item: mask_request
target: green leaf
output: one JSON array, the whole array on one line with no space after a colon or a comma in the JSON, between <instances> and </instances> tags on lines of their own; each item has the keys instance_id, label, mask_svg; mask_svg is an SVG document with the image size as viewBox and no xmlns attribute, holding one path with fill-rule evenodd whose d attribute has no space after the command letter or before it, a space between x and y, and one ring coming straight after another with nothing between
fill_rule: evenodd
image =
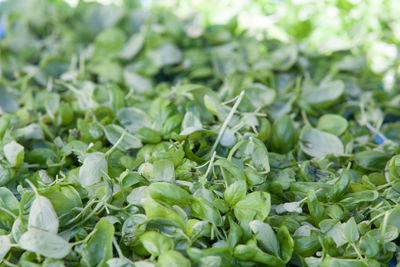
<instances>
[{"instance_id":1,"label":"green leaf","mask_svg":"<svg viewBox=\"0 0 400 267\"><path fill-rule=\"evenodd\" d=\"M294 252L295 252L303 257L308 257L314 255L321 247L321 243L317 236L313 235L309 235L311 236L295 236L293 237L294 241Z\"/></svg>"},{"instance_id":2,"label":"green leaf","mask_svg":"<svg viewBox=\"0 0 400 267\"><path fill-rule=\"evenodd\" d=\"M82 202L81 197L78 191L72 186L66 186L54 185L39 193L50 200L57 215L60 219L60 216L65 216L68 214L70 214L73 209L77 209L82 207Z\"/></svg>"},{"instance_id":3,"label":"green leaf","mask_svg":"<svg viewBox=\"0 0 400 267\"><path fill-rule=\"evenodd\" d=\"M146 127L142 127L136 131L136 135L142 142L147 143L155 144L159 143L162 139L162 137L160 134L160 133L153 129Z\"/></svg>"},{"instance_id":4,"label":"green leaf","mask_svg":"<svg viewBox=\"0 0 400 267\"><path fill-rule=\"evenodd\" d=\"M272 61L275 68L275 69L280 70L287 70L291 68L295 63L298 59L298 51L296 46L294 45L288 45L277 49L273 51L272 55L271 56L271 61Z\"/></svg>"},{"instance_id":5,"label":"green leaf","mask_svg":"<svg viewBox=\"0 0 400 267\"><path fill-rule=\"evenodd\" d=\"M129 203L137 206L141 206L142 204L142 200L145 199L145 190L149 187L145 186L141 186L133 189L132 190L129 194L126 199L128 202Z\"/></svg>"},{"instance_id":6,"label":"green leaf","mask_svg":"<svg viewBox=\"0 0 400 267\"><path fill-rule=\"evenodd\" d=\"M343 82L340 80L331 81L322 83L318 86L313 86L307 85L302 92L302 96L306 102L313 106L317 108L326 108L337 102L337 100L342 96L345 87Z\"/></svg>"},{"instance_id":7,"label":"green leaf","mask_svg":"<svg viewBox=\"0 0 400 267\"><path fill-rule=\"evenodd\" d=\"M101 178L104 174L108 172L108 167L107 162L103 153L97 152L93 152L95 153L90 153L85 155L84 159L83 164L80 168L79 173L79 178L80 182L83 187L87 187L95 184L100 182Z\"/></svg>"},{"instance_id":8,"label":"green leaf","mask_svg":"<svg viewBox=\"0 0 400 267\"><path fill-rule=\"evenodd\" d=\"M14 175L14 173L11 167L9 164L3 163L0 162L0 186L5 185L10 181L11 181Z\"/></svg>"},{"instance_id":9,"label":"green leaf","mask_svg":"<svg viewBox=\"0 0 400 267\"><path fill-rule=\"evenodd\" d=\"M152 55L156 65L160 66L171 65L176 64L180 62L182 58L182 54L180 50L173 44L169 43L165 43L160 46L156 52Z\"/></svg>"},{"instance_id":10,"label":"green leaf","mask_svg":"<svg viewBox=\"0 0 400 267\"><path fill-rule=\"evenodd\" d=\"M154 199L172 206L175 205L184 206L189 204L191 199L191 195L187 191L183 189L179 186L175 184L167 182L156 182L148 185L148 190L152 198Z\"/></svg>"},{"instance_id":11,"label":"green leaf","mask_svg":"<svg viewBox=\"0 0 400 267\"><path fill-rule=\"evenodd\" d=\"M118 56L118 55L122 49L125 42L125 37L122 31L118 29L114 28L110 28L105 30L98 35L94 43L94 58L98 60L102 60L112 58Z\"/></svg>"},{"instance_id":12,"label":"green leaf","mask_svg":"<svg viewBox=\"0 0 400 267\"><path fill-rule=\"evenodd\" d=\"M272 89L260 83L252 83L254 84L247 85L245 88L245 98L243 102L247 101L246 100L250 102L253 107L256 108L269 105L275 101L276 96L276 92Z\"/></svg>"},{"instance_id":13,"label":"green leaf","mask_svg":"<svg viewBox=\"0 0 400 267\"><path fill-rule=\"evenodd\" d=\"M208 258L207 259L204 263L208 263L213 262L213 266L217 267L230 266L232 262L232 257L230 249L226 247L222 247L205 249L201 250L197 248L193 247L189 248L187 248L186 251L190 259L195 263L201 263L204 258Z\"/></svg>"},{"instance_id":14,"label":"green leaf","mask_svg":"<svg viewBox=\"0 0 400 267\"><path fill-rule=\"evenodd\" d=\"M156 201L148 194L146 194L146 197L142 203L143 203L143 207L145 211L146 216L149 218L167 218L175 222L180 226L183 228L183 222L181 218L176 214L176 212L168 207L162 205Z\"/></svg>"},{"instance_id":15,"label":"green leaf","mask_svg":"<svg viewBox=\"0 0 400 267\"><path fill-rule=\"evenodd\" d=\"M224 198L227 203L232 207L238 202L245 198L247 190L247 186L245 181L243 181L239 180L230 185L225 191L224 194Z\"/></svg>"},{"instance_id":16,"label":"green leaf","mask_svg":"<svg viewBox=\"0 0 400 267\"><path fill-rule=\"evenodd\" d=\"M228 243L231 248L234 248L236 245L240 240L243 235L243 231L239 225L234 222L230 217L229 219L229 224L230 226L228 238Z\"/></svg>"},{"instance_id":17,"label":"green leaf","mask_svg":"<svg viewBox=\"0 0 400 267\"><path fill-rule=\"evenodd\" d=\"M72 245L56 234L51 232L41 230L35 228L31 228L26 232L22 235L19 241L19 246L23 249L34 252L49 258L61 259L67 256L71 252Z\"/></svg>"},{"instance_id":18,"label":"green leaf","mask_svg":"<svg viewBox=\"0 0 400 267\"><path fill-rule=\"evenodd\" d=\"M322 116L318 119L317 129L326 132L339 136L347 129L348 125L348 124L347 120L339 115L333 114L326 114Z\"/></svg>"},{"instance_id":19,"label":"green leaf","mask_svg":"<svg viewBox=\"0 0 400 267\"><path fill-rule=\"evenodd\" d=\"M399 230L400 232L400 207L395 207L397 208L392 209L389 213L387 220L387 224L388 226L391 225L397 227Z\"/></svg>"},{"instance_id":20,"label":"green leaf","mask_svg":"<svg viewBox=\"0 0 400 267\"><path fill-rule=\"evenodd\" d=\"M107 266L106 262L113 257L113 247L114 227L112 223L106 218L101 218L98 222L94 228L93 234L86 244L84 244L82 250L82 261L86 264L90 266Z\"/></svg>"},{"instance_id":21,"label":"green leaf","mask_svg":"<svg viewBox=\"0 0 400 267\"><path fill-rule=\"evenodd\" d=\"M373 190L364 190L366 191L357 192L349 194L346 195L346 198L340 201L340 204L347 206L352 206L357 205L360 203L367 202L371 202L375 200L379 197L379 193L377 191Z\"/></svg>"},{"instance_id":22,"label":"green leaf","mask_svg":"<svg viewBox=\"0 0 400 267\"><path fill-rule=\"evenodd\" d=\"M246 177L242 169L240 169L237 165L230 161L226 159L218 159L214 164L215 166L219 166L221 169L224 179L228 185L232 184L236 181L245 181Z\"/></svg>"},{"instance_id":23,"label":"green leaf","mask_svg":"<svg viewBox=\"0 0 400 267\"><path fill-rule=\"evenodd\" d=\"M136 149L142 147L142 144L140 140L135 136L129 133L126 133L124 137L120 143L119 142L118 148L124 151L126 151L132 149ZM111 144L115 145L123 133L123 128L117 125L113 124L109 124L109 125L104 126L104 132L107 139Z\"/></svg>"},{"instance_id":24,"label":"green leaf","mask_svg":"<svg viewBox=\"0 0 400 267\"><path fill-rule=\"evenodd\" d=\"M210 222L206 221L200 221L196 219L189 219L186 224L186 232L190 237L194 239L199 238L205 236L205 237L209 237L211 234L211 226Z\"/></svg>"},{"instance_id":25,"label":"green leaf","mask_svg":"<svg viewBox=\"0 0 400 267\"><path fill-rule=\"evenodd\" d=\"M335 224L334 224L332 228L326 233L326 235L332 237L338 247L339 247L347 243L348 241L346 237L344 231L343 226L344 225L339 222ZM321 224L325 222L323 220L320 224L321 229L322 228Z\"/></svg>"},{"instance_id":26,"label":"green leaf","mask_svg":"<svg viewBox=\"0 0 400 267\"><path fill-rule=\"evenodd\" d=\"M11 166L15 167L19 167L22 163L24 159L24 147L16 142L14 141L12 141L4 146L4 154L7 159L11 165Z\"/></svg>"},{"instance_id":27,"label":"green leaf","mask_svg":"<svg viewBox=\"0 0 400 267\"><path fill-rule=\"evenodd\" d=\"M363 151L355 154L354 159L357 164L363 168L368 169L366 170L380 171L384 169L387 161L390 159L390 155L387 154L383 152L374 150L366 150L368 151Z\"/></svg>"},{"instance_id":28,"label":"green leaf","mask_svg":"<svg viewBox=\"0 0 400 267\"><path fill-rule=\"evenodd\" d=\"M119 110L118 109L117 116L119 120L119 121L129 132L134 133L139 129L143 127L150 127L151 125L150 119L149 119L147 114L143 111L140 109L132 107L126 107L128 108L123 108Z\"/></svg>"},{"instance_id":29,"label":"green leaf","mask_svg":"<svg viewBox=\"0 0 400 267\"><path fill-rule=\"evenodd\" d=\"M313 218L316 223L318 223L323 219L324 213L324 208L317 198L316 194L315 194L314 190L311 190L308 195L307 204L307 206L310 212L310 214Z\"/></svg>"},{"instance_id":30,"label":"green leaf","mask_svg":"<svg viewBox=\"0 0 400 267\"><path fill-rule=\"evenodd\" d=\"M0 187L0 207L4 208L16 214L19 212L19 203L17 199L12 192L8 189L4 187Z\"/></svg>"},{"instance_id":31,"label":"green leaf","mask_svg":"<svg viewBox=\"0 0 400 267\"><path fill-rule=\"evenodd\" d=\"M309 155L316 158L321 158L328 155L340 155L344 153L344 148L342 143L338 137L332 134L321 131L311 127L307 125L308 126L304 126L299 136L300 146L303 151L304 152Z\"/></svg>"},{"instance_id":32,"label":"green leaf","mask_svg":"<svg viewBox=\"0 0 400 267\"><path fill-rule=\"evenodd\" d=\"M280 257L284 263L288 263L292 257L292 256L294 249L294 241L286 226L282 226L279 230L277 234L277 238L278 238L280 245Z\"/></svg>"},{"instance_id":33,"label":"green leaf","mask_svg":"<svg viewBox=\"0 0 400 267\"><path fill-rule=\"evenodd\" d=\"M191 112L187 112L184 117L182 124L182 130L180 133L180 135L188 135L194 132L203 130L202 124L200 120L196 115Z\"/></svg>"},{"instance_id":34,"label":"green leaf","mask_svg":"<svg viewBox=\"0 0 400 267\"><path fill-rule=\"evenodd\" d=\"M14 95L8 90L5 87L1 86L0 87L0 95L2 96L0 99L0 114L2 114L6 112L13 112L17 111L19 106L17 101Z\"/></svg>"},{"instance_id":35,"label":"green leaf","mask_svg":"<svg viewBox=\"0 0 400 267\"><path fill-rule=\"evenodd\" d=\"M140 51L142 48L144 44L144 38L142 34L135 34L137 35L132 35L125 44L119 55L121 58L126 59L131 59L135 57Z\"/></svg>"},{"instance_id":36,"label":"green leaf","mask_svg":"<svg viewBox=\"0 0 400 267\"><path fill-rule=\"evenodd\" d=\"M303 211L301 207L299 202L287 202L289 203L280 204L275 207L275 211L279 214L287 212L292 213L302 213Z\"/></svg>"},{"instance_id":37,"label":"green leaf","mask_svg":"<svg viewBox=\"0 0 400 267\"><path fill-rule=\"evenodd\" d=\"M283 115L273 123L271 133L271 142L273 150L282 153L286 153L292 149L295 144L297 140L296 131L293 120L287 115Z\"/></svg>"},{"instance_id":38,"label":"green leaf","mask_svg":"<svg viewBox=\"0 0 400 267\"><path fill-rule=\"evenodd\" d=\"M162 181L173 182L175 179L175 173L174 164L170 160L166 160L162 159L163 160L158 160L153 163L153 176L152 178L156 181Z\"/></svg>"},{"instance_id":39,"label":"green leaf","mask_svg":"<svg viewBox=\"0 0 400 267\"><path fill-rule=\"evenodd\" d=\"M250 137L248 141L244 143L243 154L243 156L247 159L245 160L250 159L249 164L249 165L253 167L257 170L267 173L270 171L270 167L269 163L268 152L263 142L256 138Z\"/></svg>"},{"instance_id":40,"label":"green leaf","mask_svg":"<svg viewBox=\"0 0 400 267\"><path fill-rule=\"evenodd\" d=\"M173 240L157 232L153 231L148 231L141 236L140 239L145 249L152 255L156 257L157 257L164 253L173 249L174 248L174 244Z\"/></svg>"},{"instance_id":41,"label":"green leaf","mask_svg":"<svg viewBox=\"0 0 400 267\"><path fill-rule=\"evenodd\" d=\"M372 258L376 257L378 255L380 248L379 249L379 244L375 238L370 235L364 235L360 240L360 246L359 244L360 249L364 250L367 256L367 257Z\"/></svg>"},{"instance_id":42,"label":"green leaf","mask_svg":"<svg viewBox=\"0 0 400 267\"><path fill-rule=\"evenodd\" d=\"M322 266L325 267L365 267L370 266L361 260L351 259L347 259L333 258L329 256L327 256L323 261Z\"/></svg>"},{"instance_id":43,"label":"green leaf","mask_svg":"<svg viewBox=\"0 0 400 267\"><path fill-rule=\"evenodd\" d=\"M32 203L29 214L28 225L29 228L33 228L42 230L50 232L56 234L58 232L59 222L56 212L53 207L50 201L45 197L37 195L35 199Z\"/></svg>"},{"instance_id":44,"label":"green leaf","mask_svg":"<svg viewBox=\"0 0 400 267\"><path fill-rule=\"evenodd\" d=\"M351 174L349 170L345 169L346 170L343 170L339 177L335 182L328 196L328 199L335 201L339 200L346 192L348 190L351 180Z\"/></svg>"},{"instance_id":45,"label":"green leaf","mask_svg":"<svg viewBox=\"0 0 400 267\"><path fill-rule=\"evenodd\" d=\"M249 245L238 245L234 250L234 257L241 261L258 262L262 264L271 266L276 267L284 265L284 263L278 258L274 256L264 252L253 244ZM252 241L250 239L250 241L248 243Z\"/></svg>"},{"instance_id":46,"label":"green leaf","mask_svg":"<svg viewBox=\"0 0 400 267\"><path fill-rule=\"evenodd\" d=\"M0 235L0 262L2 261L7 254L10 249L11 249L11 240L9 236L7 235Z\"/></svg>"},{"instance_id":47,"label":"green leaf","mask_svg":"<svg viewBox=\"0 0 400 267\"><path fill-rule=\"evenodd\" d=\"M168 250L170 251L165 252L159 256L156 266L161 267L190 267L191 265L190 261L186 258L180 253L176 251L172 250Z\"/></svg>"},{"instance_id":48,"label":"green leaf","mask_svg":"<svg viewBox=\"0 0 400 267\"><path fill-rule=\"evenodd\" d=\"M359 234L356 222L355 223L354 217L351 217L347 222L343 224L343 232L345 237L348 242L353 242L351 243L357 242L359 238Z\"/></svg>"},{"instance_id":49,"label":"green leaf","mask_svg":"<svg viewBox=\"0 0 400 267\"><path fill-rule=\"evenodd\" d=\"M278 240L275 233L272 229L270 225L261 221L256 220L249 222L249 225L251 229L254 234L256 239L263 249L267 252L279 257L280 253L280 248Z\"/></svg>"},{"instance_id":50,"label":"green leaf","mask_svg":"<svg viewBox=\"0 0 400 267\"><path fill-rule=\"evenodd\" d=\"M109 260L108 259L107 263L109 267L131 267L135 266L133 262L125 258L113 258Z\"/></svg>"},{"instance_id":51,"label":"green leaf","mask_svg":"<svg viewBox=\"0 0 400 267\"><path fill-rule=\"evenodd\" d=\"M195 197L197 198L193 198L191 205L191 213L194 217L211 222L212 223L217 226L221 226L222 224L222 218L219 212L210 202L205 199L201 197Z\"/></svg>"},{"instance_id":52,"label":"green leaf","mask_svg":"<svg viewBox=\"0 0 400 267\"><path fill-rule=\"evenodd\" d=\"M271 208L271 204L270 195L264 192L254 192L249 194L242 200L237 203L234 208L234 213L237 219L241 222L249 222L254 219L262 221L267 217L269 213Z\"/></svg>"},{"instance_id":53,"label":"green leaf","mask_svg":"<svg viewBox=\"0 0 400 267\"><path fill-rule=\"evenodd\" d=\"M222 120L226 118L228 114L227 113L222 104L216 99L211 96L206 94L205 96L204 94L204 104L208 111L212 113L213 115L217 116Z\"/></svg>"}]
</instances>

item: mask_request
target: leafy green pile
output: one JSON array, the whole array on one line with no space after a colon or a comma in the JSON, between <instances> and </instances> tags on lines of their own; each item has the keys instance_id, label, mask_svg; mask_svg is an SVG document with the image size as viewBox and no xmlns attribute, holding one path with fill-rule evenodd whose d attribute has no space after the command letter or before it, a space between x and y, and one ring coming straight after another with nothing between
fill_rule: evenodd
<instances>
[{"instance_id":1,"label":"leafy green pile","mask_svg":"<svg viewBox=\"0 0 400 267\"><path fill-rule=\"evenodd\" d=\"M75 10L60 0L12 0L2 3L0 15L7 32L0 44L0 266L166 266L386 266L400 255L400 119L400 96L397 81L399 61L392 61L382 72L371 70L364 46L342 46L323 55L304 45L314 40L313 27L292 29L292 42L284 42L267 33L252 37L234 17L227 24L200 23L197 16L179 18L170 9L154 6L149 10L130 0L122 7L80 3ZM302 24L288 20L283 29ZM388 43L396 43L390 35L384 35Z\"/></svg>"}]
</instances>

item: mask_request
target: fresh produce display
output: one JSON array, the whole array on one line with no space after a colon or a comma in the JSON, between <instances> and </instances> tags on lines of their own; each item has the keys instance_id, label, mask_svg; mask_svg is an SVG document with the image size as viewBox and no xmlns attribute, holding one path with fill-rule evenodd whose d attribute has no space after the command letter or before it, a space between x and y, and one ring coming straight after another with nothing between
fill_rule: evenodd
<instances>
[{"instance_id":1,"label":"fresh produce display","mask_svg":"<svg viewBox=\"0 0 400 267\"><path fill-rule=\"evenodd\" d=\"M245 25L238 15L218 25L211 1L205 1L198 14L182 16L183 2L169 7L157 3L143 8L139 2L125 1L120 6L81 2L74 8L60 0L8 0L0 5L0 266L108 266L112 267L235 266L293 266L328 267L395 266L400 254L400 88L399 83L400 1L254 1L242 8L273 19L254 28Z\"/></svg>"}]
</instances>

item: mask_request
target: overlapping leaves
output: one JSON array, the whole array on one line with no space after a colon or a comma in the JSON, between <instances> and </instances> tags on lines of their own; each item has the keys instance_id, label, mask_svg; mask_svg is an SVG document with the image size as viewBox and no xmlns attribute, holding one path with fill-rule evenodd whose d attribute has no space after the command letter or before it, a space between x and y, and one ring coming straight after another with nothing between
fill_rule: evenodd
<instances>
[{"instance_id":1,"label":"overlapping leaves","mask_svg":"<svg viewBox=\"0 0 400 267\"><path fill-rule=\"evenodd\" d=\"M386 266L398 253L400 179L398 94L395 89L381 90L381 83L388 79L385 75L369 72L357 52L343 48L328 55L311 54L300 45L281 43L268 37L261 40L254 39L233 20L225 25L207 25L202 29L194 17L183 20L164 8L143 9L130 2L123 8L84 3L73 9L62 2L40 0L30 12L23 13L34 1L7 1L4 5L7 34L1 41L0 122L0 264L28 266L331 266Z\"/></svg>"}]
</instances>

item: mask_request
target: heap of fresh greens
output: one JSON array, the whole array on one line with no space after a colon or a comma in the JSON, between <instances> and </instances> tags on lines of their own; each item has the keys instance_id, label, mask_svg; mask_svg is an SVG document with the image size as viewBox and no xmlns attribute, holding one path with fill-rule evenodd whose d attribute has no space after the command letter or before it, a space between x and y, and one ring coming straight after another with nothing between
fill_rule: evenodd
<instances>
[{"instance_id":1,"label":"heap of fresh greens","mask_svg":"<svg viewBox=\"0 0 400 267\"><path fill-rule=\"evenodd\" d=\"M398 77L400 60L396 57L398 40L394 31L400 22L373 15L379 31L368 23L361 26L351 20L358 9L354 1L332 1L339 11L349 10L349 17L339 16L343 32L332 31L333 41L320 36L330 28L322 24L323 33L316 26L323 13L316 12L305 20L290 18L304 9L291 3L265 5L266 13L285 7L288 14L267 31L250 34L235 16L225 24L203 22L195 15L179 18L171 9L157 6L143 8L132 0L120 7L81 2L75 9L60 0L10 0L1 4L2 35L0 42L0 266L136 266L140 267L207 266L389 266L400 253L400 99ZM337 40L357 32L356 36L372 36L374 30L381 40L368 46L359 40L347 46Z\"/></svg>"}]
</instances>

